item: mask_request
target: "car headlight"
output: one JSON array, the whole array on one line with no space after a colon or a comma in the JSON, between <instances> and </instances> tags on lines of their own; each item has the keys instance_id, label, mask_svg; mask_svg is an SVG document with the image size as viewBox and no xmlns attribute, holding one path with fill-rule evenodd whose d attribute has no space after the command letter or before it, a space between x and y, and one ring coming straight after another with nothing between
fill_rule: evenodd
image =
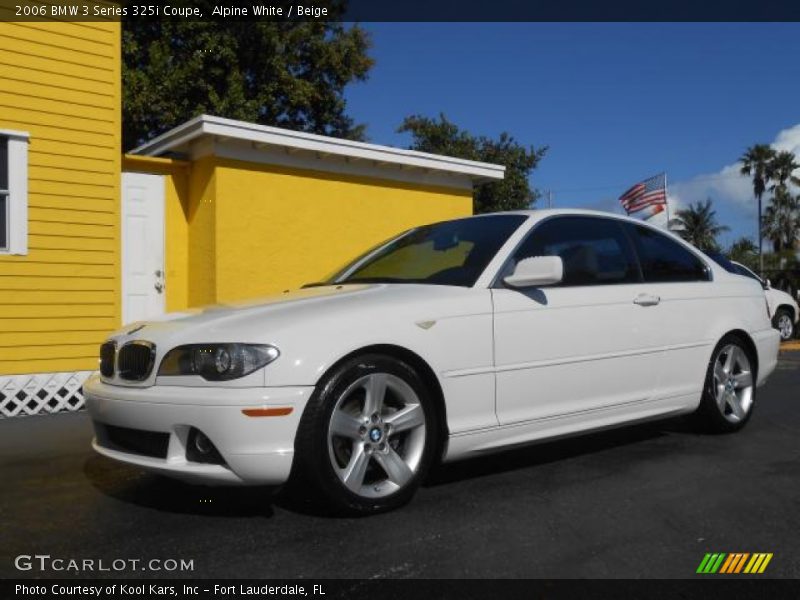
<instances>
[{"instance_id":1,"label":"car headlight","mask_svg":"<svg viewBox=\"0 0 800 600\"><path fill-rule=\"evenodd\" d=\"M161 362L157 376L199 375L207 380L216 381L236 379L247 375L263 367L278 358L279 350L272 346L235 343L225 343L223 344L196 344L179 346L169 351Z\"/></svg>"}]
</instances>

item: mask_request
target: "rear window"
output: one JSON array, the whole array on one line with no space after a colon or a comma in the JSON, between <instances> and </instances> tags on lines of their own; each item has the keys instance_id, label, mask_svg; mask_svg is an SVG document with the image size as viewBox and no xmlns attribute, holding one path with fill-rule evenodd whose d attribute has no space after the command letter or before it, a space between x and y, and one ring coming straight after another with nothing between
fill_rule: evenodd
<instances>
[{"instance_id":1,"label":"rear window","mask_svg":"<svg viewBox=\"0 0 800 600\"><path fill-rule=\"evenodd\" d=\"M636 244L644 279L648 282L671 282L704 281L709 280L709 272L707 267L696 255L679 243L660 233L648 227L629 224L630 229Z\"/></svg>"},{"instance_id":2,"label":"rear window","mask_svg":"<svg viewBox=\"0 0 800 600\"><path fill-rule=\"evenodd\" d=\"M763 280L754 273L748 269L736 263L731 263L734 270L733 272L740 275L753 279L763 284Z\"/></svg>"}]
</instances>

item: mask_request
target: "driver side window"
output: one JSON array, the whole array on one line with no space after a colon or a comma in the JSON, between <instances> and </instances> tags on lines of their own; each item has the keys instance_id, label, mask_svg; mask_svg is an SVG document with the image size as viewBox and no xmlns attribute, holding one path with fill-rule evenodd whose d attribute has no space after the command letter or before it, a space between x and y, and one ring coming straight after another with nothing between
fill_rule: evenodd
<instances>
[{"instance_id":1,"label":"driver side window","mask_svg":"<svg viewBox=\"0 0 800 600\"><path fill-rule=\"evenodd\" d=\"M621 225L612 219L574 216L552 218L535 227L529 236L517 250L512 258L514 264L526 258L537 256L560 256L563 262L564 276L561 286L605 285L640 282L640 272L630 243Z\"/></svg>"}]
</instances>

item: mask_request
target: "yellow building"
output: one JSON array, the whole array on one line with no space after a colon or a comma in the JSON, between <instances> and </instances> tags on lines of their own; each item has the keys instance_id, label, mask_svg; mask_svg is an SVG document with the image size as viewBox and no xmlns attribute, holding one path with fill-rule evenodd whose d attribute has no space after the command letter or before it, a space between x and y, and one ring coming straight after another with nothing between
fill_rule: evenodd
<instances>
[{"instance_id":1,"label":"yellow building","mask_svg":"<svg viewBox=\"0 0 800 600\"><path fill-rule=\"evenodd\" d=\"M97 364L97 348L109 332L126 323L197 306L241 300L293 288L321 279L374 244L412 226L471 213L473 184L504 177L500 166L297 132L208 116L199 116L121 157L120 28L118 23L0 23L0 417L81 408L80 385Z\"/></svg>"},{"instance_id":2,"label":"yellow building","mask_svg":"<svg viewBox=\"0 0 800 600\"><path fill-rule=\"evenodd\" d=\"M82 402L78 389L86 375L96 367L97 343L120 322L120 157L121 153L120 64L120 23L100 22L85 23L63 22L0 22L0 416L79 408Z\"/></svg>"},{"instance_id":3,"label":"yellow building","mask_svg":"<svg viewBox=\"0 0 800 600\"><path fill-rule=\"evenodd\" d=\"M250 298L293 288L319 280L371 246L415 225L471 214L474 182L502 178L504 167L201 115L142 146L126 157L123 166L122 212L123 266L122 320L128 323L162 311ZM140 265L144 247L154 262ZM146 196L147 216L136 199ZM139 289L138 272L146 272ZM145 221L151 221L150 232L143 229Z\"/></svg>"}]
</instances>

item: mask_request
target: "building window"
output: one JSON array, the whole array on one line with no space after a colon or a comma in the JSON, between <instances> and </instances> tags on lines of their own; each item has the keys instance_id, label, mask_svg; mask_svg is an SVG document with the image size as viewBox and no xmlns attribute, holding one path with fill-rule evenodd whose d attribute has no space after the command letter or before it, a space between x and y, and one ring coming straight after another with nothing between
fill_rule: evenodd
<instances>
[{"instance_id":1,"label":"building window","mask_svg":"<svg viewBox=\"0 0 800 600\"><path fill-rule=\"evenodd\" d=\"M0 253L22 255L27 254L28 226L27 222L28 206L28 133L0 130Z\"/></svg>"},{"instance_id":2,"label":"building window","mask_svg":"<svg viewBox=\"0 0 800 600\"><path fill-rule=\"evenodd\" d=\"M8 198L9 194L8 189L8 142L7 138L0 138L0 250L7 250L8 246Z\"/></svg>"}]
</instances>

